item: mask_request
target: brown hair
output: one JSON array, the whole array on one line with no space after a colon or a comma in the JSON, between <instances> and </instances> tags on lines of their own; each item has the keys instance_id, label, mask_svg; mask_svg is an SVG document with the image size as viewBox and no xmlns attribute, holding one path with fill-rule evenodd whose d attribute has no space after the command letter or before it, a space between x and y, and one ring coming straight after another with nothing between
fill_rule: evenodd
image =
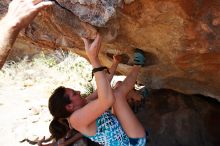
<instances>
[{"instance_id":1,"label":"brown hair","mask_svg":"<svg viewBox=\"0 0 220 146\"><path fill-rule=\"evenodd\" d=\"M53 119L50 124L49 128L50 132L55 139L57 140L61 138L65 137L65 136L70 129L69 126L67 119L66 121L67 116L68 118L72 113L66 110L65 106L71 102L68 95L65 92L66 88L62 86L61 86L54 90L54 91L50 97L49 100L48 104L49 110L51 114L53 117Z\"/></svg>"}]
</instances>

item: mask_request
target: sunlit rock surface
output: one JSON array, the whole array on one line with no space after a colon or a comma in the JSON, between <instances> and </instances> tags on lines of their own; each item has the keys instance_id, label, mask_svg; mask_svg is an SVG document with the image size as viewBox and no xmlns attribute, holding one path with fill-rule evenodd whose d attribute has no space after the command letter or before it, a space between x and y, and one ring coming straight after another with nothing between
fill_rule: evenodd
<instances>
[{"instance_id":1,"label":"sunlit rock surface","mask_svg":"<svg viewBox=\"0 0 220 146\"><path fill-rule=\"evenodd\" d=\"M60 6L64 7L80 18L81 21L87 22L95 26L101 27L105 25L110 19L116 15L116 10L117 6L122 2L117 0L57 0L57 1L60 5Z\"/></svg>"},{"instance_id":2,"label":"sunlit rock surface","mask_svg":"<svg viewBox=\"0 0 220 146\"><path fill-rule=\"evenodd\" d=\"M104 65L110 66L112 54L124 53L124 61L119 67L118 71L125 75L131 66L133 52L134 48L140 48L145 51L146 59L146 65L142 70L138 79L140 83L154 89L166 88L171 89L188 94L200 94L212 97L220 100L220 55L219 51L220 43L220 1L214 0L211 1L207 0L200 1L196 0L178 1L168 0L163 1L141 0L130 0L126 1L118 0L57 0L56 5L46 11L42 11L32 24L20 34L20 36L15 45L15 48L24 48L31 52L30 48L36 48L34 52L38 51L42 48L48 50L60 48L70 50L84 56L83 44L80 38L81 36L93 39L98 31L103 35L103 43L100 57ZM4 0L0 2L1 14L3 16L7 9L8 0ZM16 53L21 52L25 54L26 51L19 51L14 49Z\"/></svg>"}]
</instances>

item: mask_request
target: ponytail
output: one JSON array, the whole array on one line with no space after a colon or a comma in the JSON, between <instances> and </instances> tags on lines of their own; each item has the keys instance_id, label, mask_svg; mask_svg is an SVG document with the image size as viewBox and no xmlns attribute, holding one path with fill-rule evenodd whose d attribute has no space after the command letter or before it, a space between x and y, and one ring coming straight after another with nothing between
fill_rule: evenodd
<instances>
[{"instance_id":1,"label":"ponytail","mask_svg":"<svg viewBox=\"0 0 220 146\"><path fill-rule=\"evenodd\" d=\"M52 135L53 139L54 137L57 142L60 138L64 138L70 129L68 123L69 122L65 119L58 119L54 118L51 122L49 126L49 130Z\"/></svg>"}]
</instances>

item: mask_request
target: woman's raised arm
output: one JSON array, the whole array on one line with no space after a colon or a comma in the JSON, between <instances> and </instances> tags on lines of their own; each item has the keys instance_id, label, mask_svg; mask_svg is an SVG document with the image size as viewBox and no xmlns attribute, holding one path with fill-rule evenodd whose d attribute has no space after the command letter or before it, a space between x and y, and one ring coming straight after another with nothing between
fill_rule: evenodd
<instances>
[{"instance_id":1,"label":"woman's raised arm","mask_svg":"<svg viewBox=\"0 0 220 146\"><path fill-rule=\"evenodd\" d=\"M89 103L85 106L78 110L73 113L70 120L71 120L72 125L78 130L90 125L93 122L103 113L107 110L112 106L114 102L114 98L112 90L106 74L103 69L102 71L98 71L94 73L95 78L97 87L98 98L95 100ZM85 46L86 53L93 67L93 69L96 68L102 67L102 66L99 60L98 55L101 45L101 38L99 34L98 34L93 42L91 44L88 39L83 38L83 39Z\"/></svg>"}]
</instances>

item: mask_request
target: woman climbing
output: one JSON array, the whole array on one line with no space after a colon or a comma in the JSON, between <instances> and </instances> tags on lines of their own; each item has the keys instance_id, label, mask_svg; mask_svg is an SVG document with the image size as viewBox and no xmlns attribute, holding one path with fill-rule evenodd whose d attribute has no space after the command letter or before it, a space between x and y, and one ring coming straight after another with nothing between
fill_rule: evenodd
<instances>
[{"instance_id":1,"label":"woman climbing","mask_svg":"<svg viewBox=\"0 0 220 146\"><path fill-rule=\"evenodd\" d=\"M143 146L146 144L146 137L145 130L141 123L138 120L127 102L126 96L133 87L136 81L137 76L139 71L141 67L144 63L144 57L143 53L136 51L134 61L136 65L133 66L130 72L124 81L114 89L112 89L109 82L113 78L105 73L106 68L101 66L98 56L99 51L101 46L101 40L100 35L97 35L94 41L91 44L88 39L83 38L85 46L86 53L88 57L93 68L93 73L95 77L97 88L96 92L92 94L86 98L82 98L79 91L76 91L70 88L60 87L55 90L49 99L49 109L54 118L50 126L50 130L53 136L58 139L64 136L69 130L69 128L74 129L83 135L87 137L93 141L97 142L102 145L111 146L126 146L130 145ZM53 127L53 123L59 123L62 128ZM110 108L112 108L114 112L109 111Z\"/></svg>"}]
</instances>

